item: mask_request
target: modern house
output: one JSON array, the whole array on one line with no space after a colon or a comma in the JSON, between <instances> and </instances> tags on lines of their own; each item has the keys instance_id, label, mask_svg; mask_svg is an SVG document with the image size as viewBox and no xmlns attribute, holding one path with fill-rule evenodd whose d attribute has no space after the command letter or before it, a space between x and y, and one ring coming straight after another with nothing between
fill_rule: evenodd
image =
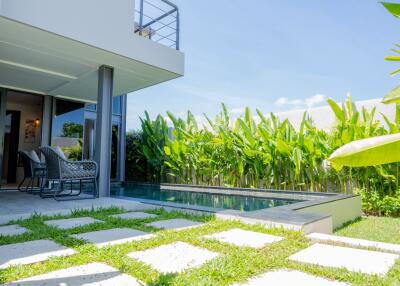
<instances>
[{"instance_id":1,"label":"modern house","mask_svg":"<svg viewBox=\"0 0 400 286\"><path fill-rule=\"evenodd\" d=\"M17 185L21 179L23 170L17 163L17 151L22 150L32 150L45 145L60 146L66 153L79 158L96 160L99 167L99 196L109 196L110 180L124 180L125 134L126 108L128 93L161 83L182 76L184 72L184 54L179 51L179 8L167 0L110 0L58 0L0 0L0 187L5 188Z\"/></svg>"}]
</instances>

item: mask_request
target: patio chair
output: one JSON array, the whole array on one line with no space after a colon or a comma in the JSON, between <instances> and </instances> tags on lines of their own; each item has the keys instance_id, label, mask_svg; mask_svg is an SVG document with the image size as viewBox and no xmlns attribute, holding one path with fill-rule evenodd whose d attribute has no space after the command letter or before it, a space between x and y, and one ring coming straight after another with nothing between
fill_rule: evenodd
<instances>
[{"instance_id":1,"label":"patio chair","mask_svg":"<svg viewBox=\"0 0 400 286\"><path fill-rule=\"evenodd\" d=\"M24 177L18 186L18 190L22 192L26 192L30 193L39 192L42 187L42 185L46 176L46 167L45 163L41 162L36 152L33 150L31 151L18 151L19 159L23 166L24 172ZM36 178L38 181L38 187L35 189L34 185ZM22 186L27 179L29 180L27 184L23 190Z\"/></svg>"},{"instance_id":2,"label":"patio chair","mask_svg":"<svg viewBox=\"0 0 400 286\"><path fill-rule=\"evenodd\" d=\"M40 150L45 157L47 169L47 180L55 182L57 184L51 188L53 189L46 189L42 188L41 195L43 198L53 196L55 200L62 200L80 199L94 198L98 196L97 181L98 167L96 162L88 160L80 161L73 161L67 160L61 150L56 147L40 147ZM89 182L93 183L93 193L92 197L78 197L81 195L83 182ZM75 194L72 188L74 182L79 182L79 191ZM70 183L71 188L68 194L64 189L65 183Z\"/></svg>"}]
</instances>

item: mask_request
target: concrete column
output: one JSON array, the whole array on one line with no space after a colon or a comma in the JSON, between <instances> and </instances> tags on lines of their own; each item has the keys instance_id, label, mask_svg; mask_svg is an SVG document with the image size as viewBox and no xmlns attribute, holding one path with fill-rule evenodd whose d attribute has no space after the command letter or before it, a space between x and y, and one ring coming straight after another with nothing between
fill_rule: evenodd
<instances>
[{"instance_id":1,"label":"concrete column","mask_svg":"<svg viewBox=\"0 0 400 286\"><path fill-rule=\"evenodd\" d=\"M6 90L2 88L0 88L0 188L1 186L1 181L3 169L3 161L4 143L5 122L6 120Z\"/></svg>"},{"instance_id":2,"label":"concrete column","mask_svg":"<svg viewBox=\"0 0 400 286\"><path fill-rule=\"evenodd\" d=\"M97 162L99 170L98 181L99 197L105 197L110 196L110 179L111 157L112 108L113 84L113 67L101 66L98 71L98 88L97 111L95 143L95 161Z\"/></svg>"}]
</instances>

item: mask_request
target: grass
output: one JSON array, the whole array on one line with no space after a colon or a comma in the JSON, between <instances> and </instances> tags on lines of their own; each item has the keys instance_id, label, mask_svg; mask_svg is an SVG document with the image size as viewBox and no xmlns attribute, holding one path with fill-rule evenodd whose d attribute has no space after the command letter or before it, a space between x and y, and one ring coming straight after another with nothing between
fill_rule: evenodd
<instances>
[{"instance_id":1,"label":"grass","mask_svg":"<svg viewBox=\"0 0 400 286\"><path fill-rule=\"evenodd\" d=\"M335 234L345 236L364 239L384 242L391 243L395 243L400 244L400 218L380 217L363 217L347 224L341 228L335 231Z\"/></svg>"},{"instance_id":2,"label":"grass","mask_svg":"<svg viewBox=\"0 0 400 286\"><path fill-rule=\"evenodd\" d=\"M318 276L345 282L354 285L400 285L400 261L392 268L386 277L373 276L350 272L343 269L329 268L291 262L287 258L291 255L309 246L310 242L299 232L292 231L276 228L267 229L259 225L246 225L236 221L220 221L211 216L190 215L177 212L167 212L161 209L148 212L158 214L158 218L138 220L123 220L109 217L109 215L124 212L121 208L86 211L75 211L71 215L54 217L34 216L28 219L14 222L30 229L32 233L9 237L0 237L0 245L39 239L50 239L76 250L77 254L68 257L58 258L52 258L44 262L20 266L13 266L0 271L0 284L69 267L96 261L105 263L135 277L150 286L159 285L230 285L237 282L244 282L250 278L268 271L284 268L295 269ZM148 249L171 242L181 241L213 251L218 252L221 256L197 268L188 270L178 274L171 274L165 275L138 261L129 258L125 255L131 251ZM154 233L156 234L155 238L98 249L92 245L70 237L70 234L111 228L126 227ZM218 232L236 227L286 237L282 241L271 244L261 249L242 248L212 240L203 239L204 235ZM178 231L168 230L159 230L145 226L146 222L170 218L187 218L192 220L205 222L204 226ZM105 222L68 230L60 230L43 224L46 219L90 216Z\"/></svg>"}]
</instances>

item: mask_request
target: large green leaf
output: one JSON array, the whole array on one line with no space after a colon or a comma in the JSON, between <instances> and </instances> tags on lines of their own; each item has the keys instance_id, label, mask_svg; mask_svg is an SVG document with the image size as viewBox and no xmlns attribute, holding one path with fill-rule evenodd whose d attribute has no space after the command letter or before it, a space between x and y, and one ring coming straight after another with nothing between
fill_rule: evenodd
<instances>
[{"instance_id":1,"label":"large green leaf","mask_svg":"<svg viewBox=\"0 0 400 286\"><path fill-rule=\"evenodd\" d=\"M398 18L400 18L400 4L396 3L394 3L382 2L382 5L394 16Z\"/></svg>"},{"instance_id":2,"label":"large green leaf","mask_svg":"<svg viewBox=\"0 0 400 286\"><path fill-rule=\"evenodd\" d=\"M384 97L382 102L386 104L399 103L400 103L400 85L399 85L391 91Z\"/></svg>"},{"instance_id":3,"label":"large green leaf","mask_svg":"<svg viewBox=\"0 0 400 286\"><path fill-rule=\"evenodd\" d=\"M332 99L330 97L327 101L331 108L335 114L336 118L341 122L344 122L345 120L345 114L338 104Z\"/></svg>"},{"instance_id":4,"label":"large green leaf","mask_svg":"<svg viewBox=\"0 0 400 286\"><path fill-rule=\"evenodd\" d=\"M340 169L344 166L357 167L372 166L396 162L400 162L400 133L395 134L380 136L354 141L343 146L335 151L329 158L330 161L336 169Z\"/></svg>"}]
</instances>

